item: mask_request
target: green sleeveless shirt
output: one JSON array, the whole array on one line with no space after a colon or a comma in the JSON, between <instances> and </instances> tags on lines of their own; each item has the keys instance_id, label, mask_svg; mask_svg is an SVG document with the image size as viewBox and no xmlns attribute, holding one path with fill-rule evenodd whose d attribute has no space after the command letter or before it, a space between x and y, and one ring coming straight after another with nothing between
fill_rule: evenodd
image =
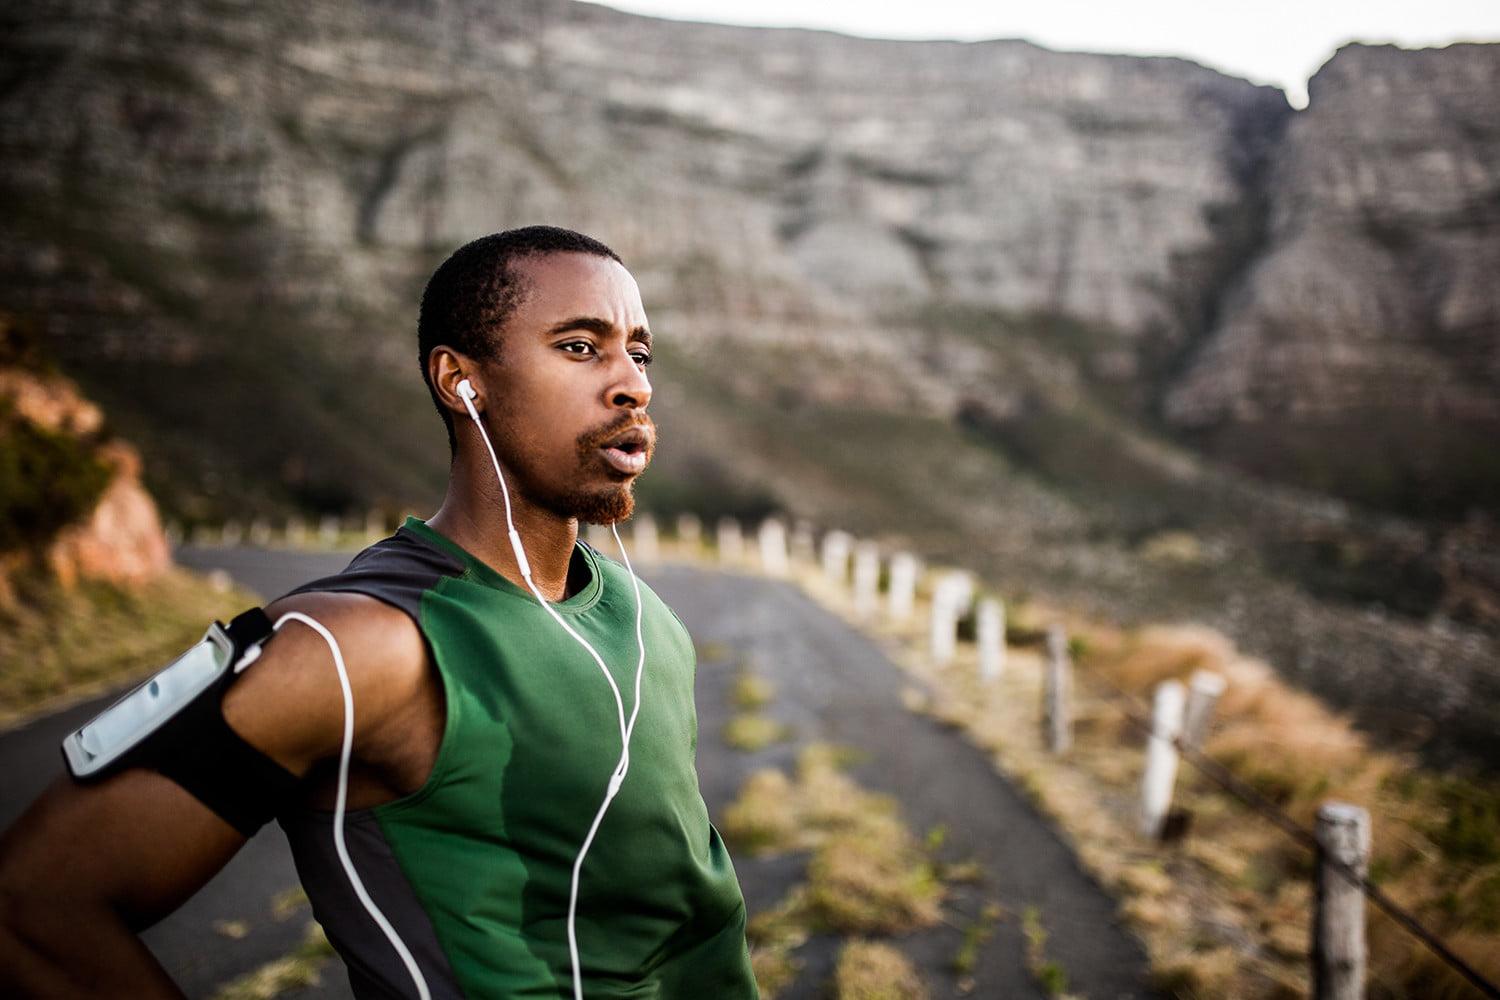
<instances>
[{"instance_id":1,"label":"green sleeveless shirt","mask_svg":"<svg viewBox=\"0 0 1500 1000\"><path fill-rule=\"evenodd\" d=\"M343 572L292 590L369 593L411 615L423 635L444 687L447 720L435 764L424 786L407 797L346 816L346 841L361 880L414 955L434 997L572 998L566 923L572 866L621 752L615 699L596 662L523 590L413 516L395 534L360 552ZM645 665L628 775L601 824L581 871L576 927L585 998L756 998L746 945L744 903L729 856L708 815L696 778L695 656L690 637L673 612L643 582ZM354 993L361 998L416 996L410 976L351 890L333 851L331 814L301 810L280 817L315 914L349 968ZM633 707L637 654L634 593L628 571L580 542L572 557L589 581L576 595L552 606L601 654L622 694L627 720Z\"/></svg>"}]
</instances>

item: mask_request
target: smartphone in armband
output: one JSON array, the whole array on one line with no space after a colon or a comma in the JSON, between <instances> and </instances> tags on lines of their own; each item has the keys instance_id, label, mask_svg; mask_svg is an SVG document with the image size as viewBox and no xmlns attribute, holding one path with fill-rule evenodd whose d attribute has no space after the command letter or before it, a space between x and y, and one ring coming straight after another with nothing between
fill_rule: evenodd
<instances>
[{"instance_id":1,"label":"smartphone in armband","mask_svg":"<svg viewBox=\"0 0 1500 1000\"><path fill-rule=\"evenodd\" d=\"M258 607L235 618L229 627L215 620L199 642L63 740L62 749L68 768L76 779L97 778L147 744L149 738L173 720L183 716L201 698L219 696L234 675L258 656L261 644L270 634L269 621Z\"/></svg>"}]
</instances>

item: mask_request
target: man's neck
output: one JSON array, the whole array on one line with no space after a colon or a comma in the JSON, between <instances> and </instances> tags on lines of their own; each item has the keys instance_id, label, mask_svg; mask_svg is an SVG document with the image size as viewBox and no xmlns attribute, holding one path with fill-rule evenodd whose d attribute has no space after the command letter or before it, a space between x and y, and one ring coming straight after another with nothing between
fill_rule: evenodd
<instances>
[{"instance_id":1,"label":"man's neck","mask_svg":"<svg viewBox=\"0 0 1500 1000\"><path fill-rule=\"evenodd\" d=\"M448 538L523 589L527 587L507 535L504 499L500 496L493 476L475 481L461 473L462 463L455 464L441 509L427 520L428 525ZM512 492L512 518L523 543L533 582L548 601L559 601L569 596L569 567L577 536L577 522L535 506Z\"/></svg>"}]
</instances>

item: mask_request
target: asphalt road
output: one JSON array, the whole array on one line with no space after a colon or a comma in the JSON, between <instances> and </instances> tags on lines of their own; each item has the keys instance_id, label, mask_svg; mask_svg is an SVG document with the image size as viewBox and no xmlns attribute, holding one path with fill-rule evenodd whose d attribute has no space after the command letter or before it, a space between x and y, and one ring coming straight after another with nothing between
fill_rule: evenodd
<instances>
[{"instance_id":1,"label":"asphalt road","mask_svg":"<svg viewBox=\"0 0 1500 1000\"><path fill-rule=\"evenodd\" d=\"M1027 971L1020 914L1034 905L1048 934L1047 955L1067 972L1069 992L1095 1000L1147 997L1144 953L1113 919L1114 904L1079 867L1068 848L1018 791L993 771L983 754L946 729L901 707L902 674L874 642L810 602L789 584L670 565L648 570L643 577L677 610L704 652L698 676L700 786L716 819L752 770L770 765L790 770L798 749L812 741L834 742L863 752L852 773L866 787L897 796L913 830L945 826L944 859L977 861L984 876L977 884L959 887L948 904L947 924L901 938L900 947L920 965L935 997L953 996L958 985L950 964L962 941L963 929L988 901L1000 903L1004 917L978 954L971 997L1045 997ZM294 950L310 919L305 905L278 916L273 902L298 884L283 834L272 823L190 902L144 935L146 942L191 998L211 996L222 983ZM0 826L8 825L49 782L61 776L60 739L114 697L113 693L0 735ZM351 556L243 549L211 550L184 548L175 553L179 562L199 570L221 569L268 600L313 577L339 571ZM718 734L729 717L734 667L747 661L777 686L769 713L792 728L794 739L750 755L729 749ZM752 913L770 906L802 875L803 859L735 857L736 868ZM816 936L798 952L807 966L784 1000L819 998L836 955L837 940ZM328 960L319 986L285 994L299 999L350 997L340 963Z\"/></svg>"}]
</instances>

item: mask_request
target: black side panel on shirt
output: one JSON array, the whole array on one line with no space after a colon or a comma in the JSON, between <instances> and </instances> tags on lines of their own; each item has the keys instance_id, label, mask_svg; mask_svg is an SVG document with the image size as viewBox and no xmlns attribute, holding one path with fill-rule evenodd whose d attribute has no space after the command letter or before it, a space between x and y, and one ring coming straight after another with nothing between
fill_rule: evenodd
<instances>
[{"instance_id":1,"label":"black side panel on shirt","mask_svg":"<svg viewBox=\"0 0 1500 1000\"><path fill-rule=\"evenodd\" d=\"M420 602L423 593L433 587L441 576L461 576L465 567L458 559L429 545L414 533L404 528L358 553L346 568L337 574L300 585L283 596L312 592L345 592L367 594L403 610L420 628Z\"/></svg>"}]
</instances>

